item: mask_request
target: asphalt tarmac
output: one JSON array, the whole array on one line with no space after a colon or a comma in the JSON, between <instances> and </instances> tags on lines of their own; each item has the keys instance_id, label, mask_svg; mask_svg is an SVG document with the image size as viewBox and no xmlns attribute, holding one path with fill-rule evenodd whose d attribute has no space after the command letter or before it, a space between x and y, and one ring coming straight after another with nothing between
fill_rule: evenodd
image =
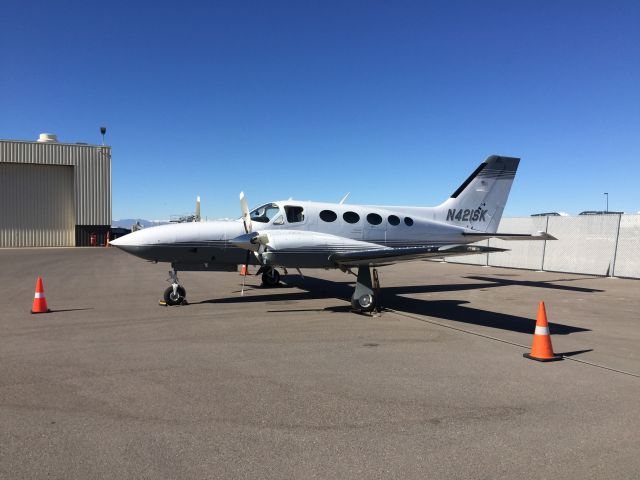
<instances>
[{"instance_id":1,"label":"asphalt tarmac","mask_svg":"<svg viewBox=\"0 0 640 480\"><path fill-rule=\"evenodd\" d=\"M305 278L290 273L283 288L261 289L257 277L248 278L246 295L240 296L242 277L233 273L180 273L190 304L179 307L158 306L169 267L150 264L114 249L0 249L0 478L119 479L251 478L546 479L640 479L640 281L427 262L418 262L382 268L383 304L391 310L372 317L349 313L352 277L336 271L303 271ZM568 355L564 361L542 364L521 357L531 344L539 300L545 300L555 351ZM37 275L42 275L50 314L30 315Z\"/></svg>"}]
</instances>

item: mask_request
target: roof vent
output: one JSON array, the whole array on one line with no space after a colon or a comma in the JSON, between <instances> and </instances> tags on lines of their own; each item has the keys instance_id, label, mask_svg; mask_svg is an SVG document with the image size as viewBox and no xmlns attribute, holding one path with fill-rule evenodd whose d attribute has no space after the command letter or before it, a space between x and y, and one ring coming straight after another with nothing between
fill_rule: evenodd
<instances>
[{"instance_id":1,"label":"roof vent","mask_svg":"<svg viewBox=\"0 0 640 480\"><path fill-rule=\"evenodd\" d=\"M56 143L58 142L57 135L50 133L41 133L37 141L43 143Z\"/></svg>"}]
</instances>

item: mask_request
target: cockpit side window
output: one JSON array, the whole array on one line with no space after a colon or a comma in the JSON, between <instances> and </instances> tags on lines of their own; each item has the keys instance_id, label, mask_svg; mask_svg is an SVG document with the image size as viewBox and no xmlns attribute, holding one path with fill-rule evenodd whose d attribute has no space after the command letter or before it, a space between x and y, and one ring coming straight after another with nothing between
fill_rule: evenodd
<instances>
[{"instance_id":1,"label":"cockpit side window","mask_svg":"<svg viewBox=\"0 0 640 480\"><path fill-rule=\"evenodd\" d=\"M288 205L284 207L288 223L295 223L304 221L304 211L303 207L297 206L288 206Z\"/></svg>"},{"instance_id":2,"label":"cockpit side window","mask_svg":"<svg viewBox=\"0 0 640 480\"><path fill-rule=\"evenodd\" d=\"M270 203L259 207L250 212L250 216L251 220L256 222L263 223L268 223L273 217L277 215L280 210L276 204Z\"/></svg>"}]
</instances>

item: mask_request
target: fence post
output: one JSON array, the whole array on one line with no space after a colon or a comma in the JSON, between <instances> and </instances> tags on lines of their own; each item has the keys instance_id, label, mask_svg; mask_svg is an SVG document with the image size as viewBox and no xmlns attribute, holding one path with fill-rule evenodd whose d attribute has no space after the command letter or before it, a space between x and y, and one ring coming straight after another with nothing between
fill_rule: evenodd
<instances>
[{"instance_id":1,"label":"fence post","mask_svg":"<svg viewBox=\"0 0 640 480\"><path fill-rule=\"evenodd\" d=\"M543 240L543 247L541 263L540 271L544 271L544 264L546 249L547 240ZM545 234L546 233L548 233L549 220L549 216L546 216Z\"/></svg>"},{"instance_id":2,"label":"fence post","mask_svg":"<svg viewBox=\"0 0 640 480\"><path fill-rule=\"evenodd\" d=\"M618 219L616 235L615 242L613 258L611 272L610 278L615 276L615 270L617 254L619 239L621 220L622 214L618 214Z\"/></svg>"},{"instance_id":3,"label":"fence post","mask_svg":"<svg viewBox=\"0 0 640 480\"><path fill-rule=\"evenodd\" d=\"M486 253L486 261L484 266L487 267L489 266L489 253ZM491 239L487 239L487 247L489 247L491 242Z\"/></svg>"}]
</instances>

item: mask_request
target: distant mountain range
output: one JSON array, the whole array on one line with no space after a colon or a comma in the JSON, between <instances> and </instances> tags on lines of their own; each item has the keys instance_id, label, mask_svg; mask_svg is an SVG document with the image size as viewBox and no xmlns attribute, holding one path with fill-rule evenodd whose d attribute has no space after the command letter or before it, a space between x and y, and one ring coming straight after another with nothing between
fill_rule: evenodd
<instances>
[{"instance_id":1,"label":"distant mountain range","mask_svg":"<svg viewBox=\"0 0 640 480\"><path fill-rule=\"evenodd\" d=\"M111 223L113 227L117 227L131 229L132 225L133 225L137 222L141 224L145 228L153 226L160 225L168 224L168 221L153 221L142 219L122 219L120 220L115 220Z\"/></svg>"}]
</instances>

